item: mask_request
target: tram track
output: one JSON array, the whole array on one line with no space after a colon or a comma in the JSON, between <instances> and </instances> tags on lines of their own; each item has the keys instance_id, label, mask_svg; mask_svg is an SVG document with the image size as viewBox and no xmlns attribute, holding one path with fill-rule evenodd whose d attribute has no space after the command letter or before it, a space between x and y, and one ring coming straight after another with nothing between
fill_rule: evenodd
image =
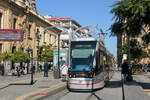
<instances>
[{"instance_id":1,"label":"tram track","mask_svg":"<svg viewBox=\"0 0 150 100\"><path fill-rule=\"evenodd\" d=\"M58 92L56 93L58 94L54 94L50 96L48 96L47 98L41 99L44 100L49 100L50 97L50 100L59 100L70 93L66 88L65 90Z\"/></svg>"},{"instance_id":2,"label":"tram track","mask_svg":"<svg viewBox=\"0 0 150 100\"><path fill-rule=\"evenodd\" d=\"M122 100L125 100L125 96L124 89L124 83L122 73L121 74L121 79L122 91Z\"/></svg>"},{"instance_id":3,"label":"tram track","mask_svg":"<svg viewBox=\"0 0 150 100\"><path fill-rule=\"evenodd\" d=\"M72 100L75 100L80 98L82 100L91 100L91 97L95 94L90 92L89 94L89 91L87 95L87 92L71 92L66 89L62 91L57 93L58 94L51 95L53 96L49 96L48 98L41 99L44 100L64 100L72 98Z\"/></svg>"}]
</instances>

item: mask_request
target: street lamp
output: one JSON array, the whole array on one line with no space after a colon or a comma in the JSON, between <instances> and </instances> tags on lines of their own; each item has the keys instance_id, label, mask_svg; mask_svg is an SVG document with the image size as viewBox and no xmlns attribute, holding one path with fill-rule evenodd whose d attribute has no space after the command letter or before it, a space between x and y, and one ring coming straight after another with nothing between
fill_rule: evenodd
<instances>
[{"instance_id":1,"label":"street lamp","mask_svg":"<svg viewBox=\"0 0 150 100\"><path fill-rule=\"evenodd\" d=\"M38 28L36 32L36 38L38 43L37 46L38 44L37 49L37 56L39 56L39 44L41 35L39 34L40 32ZM39 63L37 59L37 71L39 72L40 71L39 67Z\"/></svg>"},{"instance_id":2,"label":"street lamp","mask_svg":"<svg viewBox=\"0 0 150 100\"><path fill-rule=\"evenodd\" d=\"M32 49L29 49L28 51L30 55L31 61L31 67L32 65L31 70L31 79L30 84L32 85L34 83L33 80L33 58L32 53L33 55Z\"/></svg>"}]
</instances>

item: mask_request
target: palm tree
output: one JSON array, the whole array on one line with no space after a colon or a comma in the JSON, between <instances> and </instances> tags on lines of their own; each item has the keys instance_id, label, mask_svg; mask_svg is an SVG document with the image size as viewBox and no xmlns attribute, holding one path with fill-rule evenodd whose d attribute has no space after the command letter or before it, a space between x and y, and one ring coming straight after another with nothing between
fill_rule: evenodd
<instances>
[{"instance_id":1,"label":"palm tree","mask_svg":"<svg viewBox=\"0 0 150 100\"><path fill-rule=\"evenodd\" d=\"M115 14L114 15L115 23L111 26L110 30L111 29L113 35L117 35L119 34L127 36L128 46L128 54L129 58L128 56L129 63L130 65L130 37L135 37L141 34L141 30L144 30L143 26L150 26L150 21L149 23L150 17L148 17L150 14L150 0L119 0L121 1L117 1L113 6L112 4L113 9L111 10L111 13Z\"/></svg>"}]
</instances>

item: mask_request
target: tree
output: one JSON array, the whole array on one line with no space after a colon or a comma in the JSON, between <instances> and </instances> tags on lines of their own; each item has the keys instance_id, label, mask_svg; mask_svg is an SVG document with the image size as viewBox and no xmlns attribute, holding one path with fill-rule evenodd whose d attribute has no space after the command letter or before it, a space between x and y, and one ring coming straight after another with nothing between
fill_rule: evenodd
<instances>
[{"instance_id":1,"label":"tree","mask_svg":"<svg viewBox=\"0 0 150 100\"><path fill-rule=\"evenodd\" d=\"M30 62L31 59L30 58L29 54L24 52L23 50L20 50L16 51L13 53L11 58L12 60L13 61L17 63L24 62Z\"/></svg>"},{"instance_id":2,"label":"tree","mask_svg":"<svg viewBox=\"0 0 150 100\"><path fill-rule=\"evenodd\" d=\"M53 58L53 51L52 50L56 48L51 48L50 46L44 45L40 47L39 52L37 59L38 61L45 62L52 62Z\"/></svg>"},{"instance_id":3,"label":"tree","mask_svg":"<svg viewBox=\"0 0 150 100\"><path fill-rule=\"evenodd\" d=\"M150 0L122 0L117 2L113 5L112 4L113 9L111 10L111 13L115 14L114 15L115 22L111 27L111 29L118 28L114 26L116 25L114 24L119 23L117 24L121 23L121 28L123 31L122 33L126 34L128 36L139 36L137 35L141 34L141 30L144 30L143 25L148 26L150 26L150 21L149 23L150 17L149 18L150 12ZM113 32L116 32L112 30L112 33L117 34Z\"/></svg>"},{"instance_id":4,"label":"tree","mask_svg":"<svg viewBox=\"0 0 150 100\"><path fill-rule=\"evenodd\" d=\"M143 48L136 39L132 39L130 42L130 50L131 56L131 60L135 62L138 62L143 58L147 57L147 52L143 50ZM125 43L123 46L121 53L123 54L127 54L128 52L128 43Z\"/></svg>"},{"instance_id":5,"label":"tree","mask_svg":"<svg viewBox=\"0 0 150 100\"><path fill-rule=\"evenodd\" d=\"M111 28L110 28L113 35L124 34L127 36L128 44L128 53L130 59L130 36L131 37L135 37L140 35L141 33L142 35L141 30L145 31L145 28L143 28L144 25L144 27L150 26L150 21L149 23L150 17L149 18L150 12L150 0L119 0L121 1L117 1L113 6L112 4L113 9L111 10L111 13L115 14L114 15L115 22L111 26ZM131 60L129 59L128 59L129 62ZM150 35L149 32L148 35Z\"/></svg>"},{"instance_id":6,"label":"tree","mask_svg":"<svg viewBox=\"0 0 150 100\"><path fill-rule=\"evenodd\" d=\"M11 53L7 52L3 52L5 53L1 53L0 56L0 61L2 61L6 62L11 60Z\"/></svg>"}]
</instances>

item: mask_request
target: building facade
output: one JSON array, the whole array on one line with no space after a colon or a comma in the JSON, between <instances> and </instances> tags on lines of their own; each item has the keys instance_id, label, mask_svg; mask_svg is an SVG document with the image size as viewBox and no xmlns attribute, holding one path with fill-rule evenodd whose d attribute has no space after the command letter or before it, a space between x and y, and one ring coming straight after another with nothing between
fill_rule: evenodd
<instances>
[{"instance_id":1,"label":"building facade","mask_svg":"<svg viewBox=\"0 0 150 100\"><path fill-rule=\"evenodd\" d=\"M12 53L16 50L21 49L27 52L30 50L31 50L33 54L32 53L34 60L36 58L38 54L38 50L40 46L45 45L51 45L55 47L58 47L59 34L61 33L61 30L55 27L56 26L43 16L39 14L36 10L36 4L35 0L31 0L31 2L30 2L27 0L0 0L0 29L21 29L23 33L22 36L22 41L0 41L0 51L1 53L7 51ZM47 29L48 27L52 28L48 30Z\"/></svg>"},{"instance_id":2,"label":"building facade","mask_svg":"<svg viewBox=\"0 0 150 100\"><path fill-rule=\"evenodd\" d=\"M56 25L60 27L61 27L62 31L63 31L60 35L60 44L62 48L67 48L65 47L69 48L68 47L69 40L72 40L76 38L86 37L90 37L91 35L89 34L89 30L87 27L85 30L85 27L82 31L80 28L82 27L78 22L71 18L59 18L61 17L54 18L51 16L45 16L45 18L46 18Z\"/></svg>"}]
</instances>

